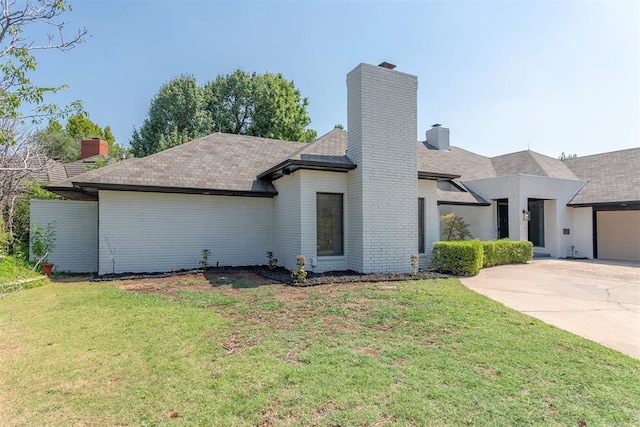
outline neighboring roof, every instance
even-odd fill
[[[589,182],[573,199],[568,205],[588,205],[609,203],[640,202],[640,147],[623,150],[569,159],[562,161],[579,178]]]
[[[528,150],[498,156],[491,158],[491,162],[495,171],[496,176],[506,176],[520,174],[543,176],[557,178],[574,179],[578,179],[561,160],[550,157]]]
[[[64,169],[66,173],[66,178],[70,178],[75,176],[86,172],[99,161],[106,160],[108,164],[112,164],[116,162],[115,158],[103,155],[96,155],[90,157],[73,162],[64,164]]]

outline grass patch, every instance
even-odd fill
[[[17,278],[21,279],[30,278],[41,276],[38,272],[28,273],[32,267],[30,263],[20,258],[12,256],[5,256],[0,259],[0,284],[4,283],[13,282]]]
[[[579,425],[640,425],[640,361],[636,360],[520,314],[464,288],[456,279],[431,281],[399,282],[388,288],[364,284],[298,288],[275,286],[218,290],[209,292],[178,290],[176,300],[160,295],[122,291],[109,284],[56,284],[23,292],[1,302],[0,310],[12,310],[15,321],[0,329],[0,404],[4,408],[3,419],[15,425],[161,425],[343,425]]]
[[[178,302],[189,306],[203,308],[213,306],[235,305],[241,301],[238,298],[220,293],[216,292],[192,291],[188,290],[180,290],[175,293],[178,295]]]

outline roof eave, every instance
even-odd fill
[[[444,173],[430,172],[418,171],[418,179],[423,179],[443,181],[455,179],[461,177],[461,175]]]
[[[93,201],[97,201],[97,196],[85,191],[79,187],[58,186],[52,185],[50,186],[44,186],[43,188],[51,192],[70,200]]]
[[[137,185],[125,184],[100,183],[82,182],[73,182],[74,186],[81,188],[94,188],[98,190],[126,191],[141,192],[184,194],[218,195],[231,196],[262,197],[274,197],[278,195],[278,191],[262,191],[240,190],[209,189],[203,188],[195,188],[156,186]]]
[[[355,164],[342,163],[322,162],[289,159],[258,175],[257,178],[260,179],[274,180],[300,169],[307,170],[315,170],[337,172],[345,173],[356,168]]]
[[[566,204],[569,207],[594,207],[596,208],[601,207],[605,207],[618,206],[622,208],[631,209],[636,209],[640,208],[640,200],[636,200],[634,201],[621,201],[599,202],[574,202],[572,201]]]
[[[439,205],[451,205],[472,206],[491,206],[491,204],[487,202],[464,202],[450,201],[446,201],[438,200],[437,203]]]

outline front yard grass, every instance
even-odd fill
[[[24,291],[0,302],[0,324],[10,311],[14,320],[0,329],[0,405],[3,409],[1,425],[213,425],[217,426],[324,425],[358,426],[453,425],[640,425],[640,361],[631,358],[518,313],[464,288],[457,279],[294,288],[277,285],[252,286],[249,281],[216,283],[165,278],[164,282],[124,291],[118,283],[52,284]]]

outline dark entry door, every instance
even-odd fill
[[[508,206],[508,199],[501,199],[497,201],[497,216],[498,234],[498,238],[500,239],[509,237]]]

